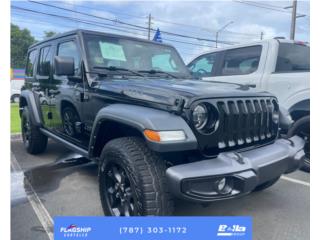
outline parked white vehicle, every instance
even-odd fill
[[[306,159],[304,169],[309,170],[310,166],[309,133],[310,115],[310,82],[309,78],[310,66],[310,48],[306,43],[281,39],[271,39],[245,44],[232,46],[224,48],[218,48],[214,50],[200,55],[190,62],[188,66],[193,75],[207,81],[215,81],[230,82],[253,86],[259,89],[268,91],[276,95],[281,105],[289,110],[292,118],[295,122],[292,128],[289,130],[288,135],[300,135],[304,137],[307,143],[305,149],[308,158]]]
[[[19,102],[20,95],[22,86],[24,85],[24,80],[19,79],[17,80],[13,79],[12,81],[11,79],[11,94],[10,98],[11,102],[15,103]]]

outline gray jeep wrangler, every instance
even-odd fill
[[[23,141],[27,151],[33,155],[45,151],[48,136],[99,165],[99,186],[102,205],[106,215],[123,216],[148,215],[170,215],[173,211],[173,197],[204,203],[239,197],[256,190],[262,190],[274,184],[282,174],[292,172],[300,167],[304,156],[304,140],[295,136],[289,139],[279,139],[279,126],[287,127],[291,124],[286,113],[282,112],[275,97],[268,92],[257,92],[249,86],[216,82],[208,82],[192,79],[178,52],[172,46],[134,38],[83,30],[76,30],[55,36],[29,47],[25,83],[20,98],[20,111]]]

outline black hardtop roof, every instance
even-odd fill
[[[173,47],[172,45],[164,43],[161,43],[153,41],[140,38],[123,35],[116,34],[103,32],[89,30],[81,29],[77,29],[73,30],[59,34],[53,36],[45,39],[36,43],[35,43],[29,47],[29,49],[33,48],[44,43],[49,42],[53,40],[68,36],[73,35],[79,35],[82,33],[94,34],[98,35],[102,35],[106,36],[122,38],[139,41],[151,43],[161,45],[170,46],[168,47]]]

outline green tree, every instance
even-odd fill
[[[27,51],[29,46],[36,42],[34,38],[28,29],[20,29],[17,25],[11,24],[11,67],[14,68],[24,68],[25,66],[27,55]]]
[[[44,34],[45,34],[45,38],[48,38],[53,36],[57,34],[56,32],[52,31],[45,31]]]

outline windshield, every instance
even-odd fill
[[[124,70],[125,69],[138,72],[142,71],[141,73],[154,75],[166,73],[170,75],[181,76],[189,76],[189,72],[181,58],[175,49],[169,46],[124,38],[89,34],[84,34],[84,40],[89,67],[92,71],[97,71],[97,69],[104,70],[110,70],[110,68]],[[133,72],[127,71],[113,71],[116,73],[130,74]]]

